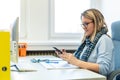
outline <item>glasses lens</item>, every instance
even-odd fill
[[[86,23],[88,22],[84,23],[80,26],[85,27],[86,27],[91,23],[93,22],[90,22]]]
[[[84,27],[83,28],[88,26],[88,23],[84,23],[80,25],[82,26],[80,27]]]
[[[87,27],[89,23],[84,23],[83,26]]]

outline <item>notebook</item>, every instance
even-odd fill
[[[47,69],[73,69],[78,68],[80,67],[67,63],[69,62],[63,61],[51,61],[47,62],[41,62],[39,63]]]

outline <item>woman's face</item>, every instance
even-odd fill
[[[93,34],[94,30],[94,25],[93,21],[89,19],[84,17],[83,15],[82,18],[82,26],[85,32],[86,37],[87,36],[91,36]]]

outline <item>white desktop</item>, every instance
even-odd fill
[[[20,57],[19,60],[19,62],[22,63],[20,64],[25,63],[30,65],[28,66],[32,68],[37,71],[25,72],[23,72],[11,71],[11,80],[21,80],[19,79],[24,80],[106,80],[106,77],[97,73],[84,69],[73,68],[69,69],[64,68],[60,69],[48,69],[40,63],[32,63],[31,60],[32,59],[34,58],[39,59],[37,58],[42,59],[56,59],[54,58],[58,59],[57,57],[51,56],[28,56],[24,57]]]

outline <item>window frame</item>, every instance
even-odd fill
[[[49,0],[49,9],[48,7],[49,12],[48,10],[49,14],[48,13],[49,17],[49,39],[69,39],[74,40],[72,39],[78,40],[76,39],[81,39],[81,38],[83,34],[84,33],[55,33],[55,28],[54,21],[55,23],[54,18],[55,18],[54,14],[55,16],[54,11],[54,0]],[[93,2],[89,1],[92,2],[90,4],[90,8],[91,6],[91,4]]]

